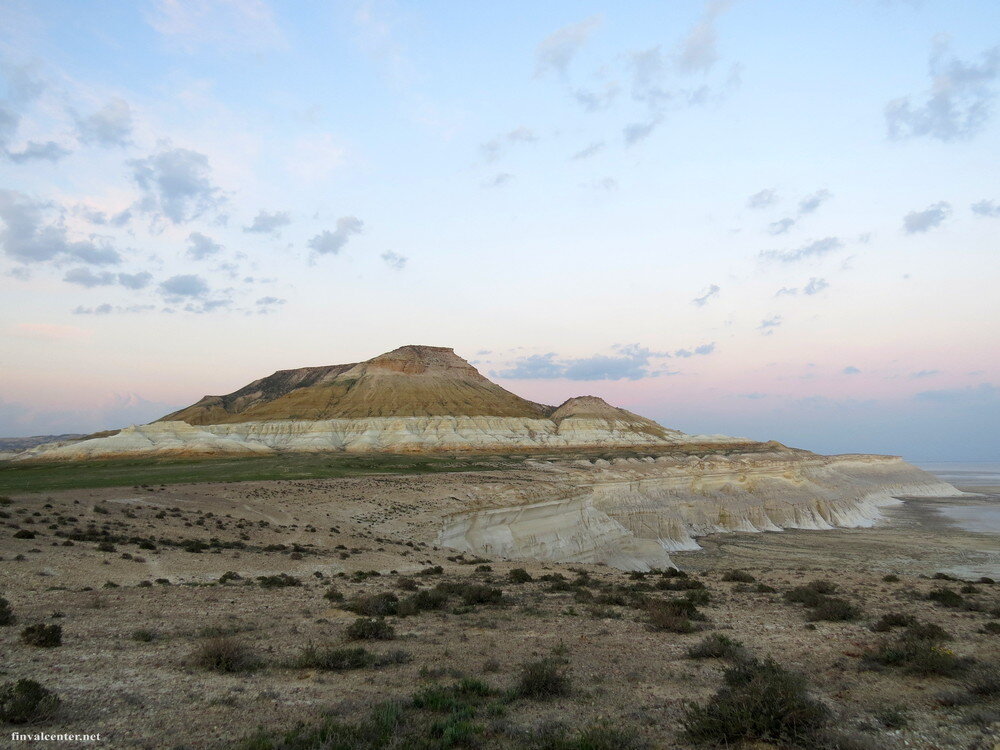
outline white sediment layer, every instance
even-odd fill
[[[780,531],[784,529],[825,529],[872,526],[881,516],[880,509],[906,496],[948,496],[962,494],[953,487],[895,457],[865,456],[820,457],[791,451],[766,454],[745,454],[701,460],[661,457],[649,462],[624,460],[616,466],[601,462],[576,461],[562,475],[562,482],[549,485],[553,493],[571,496],[550,502],[532,502],[517,506],[479,510],[455,515],[447,521],[438,539],[441,545],[489,556],[604,563],[625,569],[644,570],[669,565],[669,551],[700,549],[696,537],[714,533]]]
[[[715,435],[694,436],[670,430],[662,437],[638,430],[630,422],[573,416],[559,421],[512,417],[450,417],[384,417],[311,421],[291,420],[192,426],[184,422],[159,422],[125,428],[114,436],[64,443],[42,445],[18,455],[17,460],[41,458],[67,460],[128,455],[184,453],[255,453],[294,451],[398,452],[436,450],[505,450],[524,448],[618,447],[672,445],[688,442],[752,442],[748,440]]]

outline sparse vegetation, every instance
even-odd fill
[[[355,620],[351,625],[346,628],[345,633],[346,637],[350,640],[390,640],[395,638],[395,629],[383,619],[379,618],[366,618],[362,617]]]
[[[527,583],[533,580],[532,576],[523,568],[515,568],[508,572],[508,577],[512,583],[519,584]]]
[[[32,646],[46,648],[58,647],[62,645],[62,627],[58,624],[53,624],[37,623],[24,628],[21,633],[21,640],[26,644]]]
[[[16,617],[11,606],[9,601],[0,595],[0,626],[10,626],[16,623]]]
[[[910,674],[926,677],[937,676],[954,676],[963,672],[969,667],[971,660],[961,658],[943,646],[943,642],[950,639],[949,634],[935,624],[916,623],[909,626],[894,639],[885,642],[875,649],[865,654],[864,659],[867,664],[897,667]]]
[[[522,665],[520,678],[516,687],[516,694],[521,697],[536,699],[548,699],[569,694],[571,684],[567,669],[563,663],[555,658],[550,658]]]
[[[804,676],[784,669],[772,660],[747,659],[727,670],[724,676],[724,685],[705,705],[691,704],[682,719],[685,736],[693,742],[724,744],[757,741],[780,743],[807,741],[814,737],[827,721],[829,710],[808,695]]]
[[[886,632],[898,627],[907,627],[916,623],[916,618],[908,614],[897,612],[883,614],[871,627],[871,630],[875,632]]]
[[[746,653],[743,644],[719,633],[712,633],[696,644],[688,649],[687,654],[690,658],[696,659],[709,658],[734,659],[743,658]]]
[[[357,596],[344,607],[349,611],[370,617],[382,617],[397,614],[399,599],[396,595],[388,592],[378,594]]]
[[[823,599],[810,609],[807,619],[811,621],[848,621],[857,619],[861,614],[860,609],[844,599],[833,597]]]
[[[262,666],[262,662],[248,644],[241,640],[226,636],[207,639],[199,645],[192,656],[192,662],[195,666],[208,670],[226,673],[240,673],[253,671]]]
[[[257,580],[260,586],[264,588],[275,588],[295,586],[302,586],[301,580],[286,573],[281,573],[276,575],[268,575],[258,576]]]
[[[48,719],[57,711],[61,700],[53,693],[34,680],[21,679],[3,683],[0,687],[0,723],[15,724],[28,724]]]
[[[722,581],[728,582],[749,583],[755,583],[757,578],[745,571],[739,570],[729,570],[722,577]]]

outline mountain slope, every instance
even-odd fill
[[[160,421],[182,421],[192,425],[220,424],[255,421],[352,419],[382,417],[491,416],[505,417],[546,418],[554,408],[525,400],[491,382],[450,348],[408,345],[360,363],[279,371],[225,396],[207,396],[193,405],[164,417]]]

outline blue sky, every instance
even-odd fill
[[[276,369],[363,359],[405,343],[448,344],[514,392],[551,403],[590,392],[679,429],[770,438],[824,452],[874,451],[925,459],[996,458],[1000,453],[1000,349],[997,345],[1000,214],[998,95],[1000,77],[1000,4],[873,0],[591,3],[154,1],[133,3],[2,0],[0,7],[0,433],[10,435],[91,430],[151,419],[208,393],[225,393]]]

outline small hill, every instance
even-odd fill
[[[283,370],[251,383],[228,395],[204,397],[193,405],[164,417],[160,421],[182,421],[192,425],[201,425],[284,420],[306,421],[379,417],[493,416],[502,417],[547,418],[555,408],[526,400],[491,382],[450,348],[416,345],[407,345],[360,363]]]

